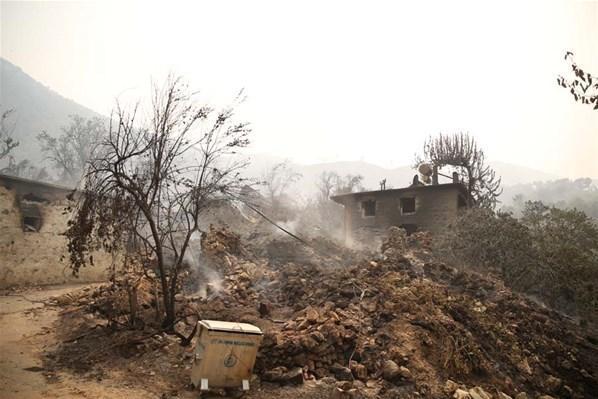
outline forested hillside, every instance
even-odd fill
[[[14,126],[13,137],[19,144],[12,154],[17,162],[27,159],[36,164],[44,159],[36,136],[44,130],[51,135],[59,136],[60,128],[69,124],[69,115],[79,115],[87,118],[99,116],[97,113],[71,100],[64,97],[31,77],[17,66],[4,59],[0,58],[0,112],[10,109],[14,110],[8,122]]]

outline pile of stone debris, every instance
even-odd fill
[[[565,316],[540,306],[509,290],[498,280],[458,271],[438,262],[428,253],[430,237],[425,234],[407,238],[401,229],[392,229],[379,254],[372,257],[328,243],[325,251],[320,251],[314,242],[307,249],[293,241],[282,246],[288,253],[278,254],[274,260],[237,249],[234,253],[223,251],[214,254],[211,261],[214,265],[225,265],[223,288],[218,297],[189,304],[202,316],[250,322],[260,326],[265,333],[255,370],[262,380],[288,384],[300,384],[306,379],[332,378],[344,382],[337,387],[337,397],[372,397],[539,398],[584,398],[598,391],[598,341]],[[305,263],[306,251],[311,251],[312,255]],[[348,263],[340,267],[339,258]]]
[[[392,229],[379,254],[354,251],[327,240],[309,240],[306,245],[290,238],[277,238],[258,247],[246,244],[235,234],[225,229],[210,228],[201,238],[204,267],[220,273],[220,281],[202,297],[195,292],[176,296],[181,314],[193,314],[205,319],[248,322],[261,327],[264,337],[254,371],[262,382],[281,384],[301,384],[308,380],[324,381],[333,386],[331,398],[455,398],[459,399],[592,398],[598,391],[598,338],[587,328],[578,326],[569,318],[509,290],[499,280],[456,270],[436,260],[430,250],[431,236],[421,233],[407,237],[402,229]],[[141,302],[149,317],[155,317],[156,283],[139,284]],[[107,288],[92,295],[88,308],[97,311],[98,304],[104,304]],[[178,381],[186,378],[187,366],[174,369],[173,375]],[[77,342],[80,347],[88,340],[91,336]],[[190,328],[196,322],[194,318],[185,325]],[[87,356],[95,365],[101,360]]]

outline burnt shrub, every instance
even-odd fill
[[[509,287],[537,296],[552,306],[570,313],[576,313],[595,320],[598,313],[598,227],[595,221],[580,210],[549,207],[537,201],[527,202],[521,218],[517,219],[510,214],[486,209],[469,209],[462,212],[444,235],[436,240],[435,252],[448,262],[457,267],[495,274],[501,277]]]
[[[527,202],[520,222],[527,226],[532,237],[532,242],[536,253],[545,270],[541,275],[541,283],[544,289],[544,296],[553,305],[567,310],[573,303],[580,313],[598,315],[598,226],[595,220],[589,217],[582,211],[574,209],[561,209],[554,207],[548,207],[538,201]]]

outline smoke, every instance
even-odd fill
[[[190,288],[196,292],[194,293],[204,299],[211,299],[219,295],[223,289],[223,276],[216,270],[212,268],[207,264],[202,256],[201,239],[201,234],[196,231],[192,233],[189,244],[189,247],[185,256],[185,261],[191,268],[192,283]]]
[[[221,275],[215,270],[208,267],[204,265],[200,272],[201,274],[199,285],[197,293],[200,297],[208,300],[218,296],[221,292],[223,288],[223,279]]]
[[[292,220],[280,221],[275,222],[284,229],[293,233],[297,233],[298,227],[300,223],[300,218],[298,214]],[[288,235],[283,231],[272,224],[271,229],[275,236],[282,236],[287,237]]]

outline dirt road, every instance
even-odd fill
[[[141,398],[160,398],[158,394],[132,387],[123,386],[118,380],[105,379],[98,381],[83,379],[64,373],[50,373],[44,370],[42,359],[43,352],[57,344],[53,324],[57,320],[59,309],[44,304],[51,296],[62,295],[81,286],[60,286],[28,291],[0,296],[0,398],[7,399],[53,398],[115,398],[126,397],[130,399]]]
[[[165,390],[148,380],[139,380],[117,370],[105,370],[101,377],[96,379],[86,376],[80,376],[64,371],[48,370],[44,368],[43,358],[45,354],[52,353],[60,343],[55,333],[61,308],[46,304],[50,298],[71,292],[82,287],[82,284],[68,286],[50,287],[0,295],[0,399],[66,398],[111,399],[119,398],[140,399],[177,398],[181,399],[212,398],[225,399],[227,396],[200,393],[183,389],[175,395],[165,394]],[[275,385],[268,385],[253,389],[245,397],[249,399],[299,399],[328,397],[320,386],[310,381],[300,387],[279,387]]]

